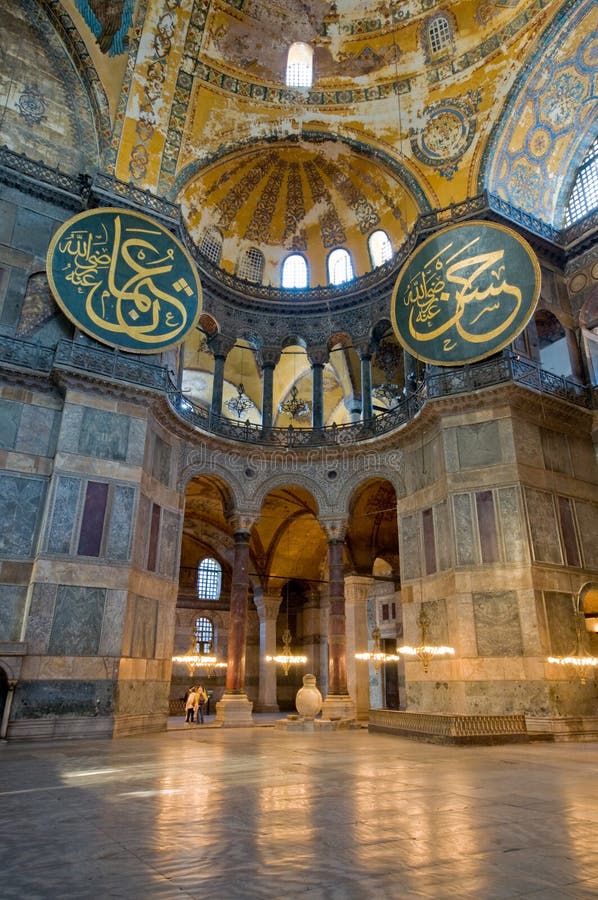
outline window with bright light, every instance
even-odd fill
[[[352,280],[354,276],[350,254],[344,249],[338,248],[331,252],[328,258],[328,268],[329,282],[334,285],[339,285]]]
[[[222,569],[217,560],[213,558],[204,558],[199,564],[197,574],[197,591],[199,599],[208,600],[216,600],[220,599],[221,589]]]
[[[451,30],[448,20],[443,16],[438,16],[429,23],[428,30],[429,47],[432,55],[438,55],[451,47]]]
[[[200,252],[214,264],[219,264],[221,259],[223,239],[222,235],[218,229],[214,227],[210,227],[205,231],[200,243],[199,248]]]
[[[239,277],[244,279],[253,283],[260,283],[262,279],[264,268],[264,257],[260,250],[254,247],[250,247],[243,255],[239,264],[238,273]]]
[[[286,84],[289,87],[302,88],[310,88],[313,82],[313,48],[308,44],[301,42],[296,42],[290,46],[287,59],[286,78]]]
[[[294,254],[284,259],[282,270],[282,288],[306,288],[308,283],[307,264],[303,256],[298,254]]]
[[[197,649],[199,653],[205,654],[210,653],[213,647],[214,630],[213,625],[210,619],[206,617],[197,617],[195,623],[195,634]]]
[[[565,225],[567,226],[581,219],[598,208],[598,139],[596,139],[591,146],[583,162],[578,171],[570,197],[565,217]]]
[[[390,241],[387,234],[382,230],[377,230],[371,234],[368,240],[369,251],[373,266],[376,268],[392,258],[392,249]]]

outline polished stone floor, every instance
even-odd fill
[[[441,747],[361,730],[332,733],[284,733],[269,727],[267,719],[258,727],[235,730],[176,724],[167,734],[114,740],[0,745],[0,896],[3,900],[192,898],[222,900],[241,898],[304,898],[308,900],[348,900],[366,898],[534,898],[598,898],[598,744],[541,744],[472,748]]]

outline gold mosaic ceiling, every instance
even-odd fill
[[[351,247],[355,273],[360,276],[371,268],[367,239],[375,229],[383,229],[392,239],[395,251],[405,238],[417,217],[417,204],[393,173],[343,145],[329,140],[314,145],[302,140],[297,143],[284,142],[274,147],[253,149],[211,167],[193,180],[182,193],[182,206],[192,238],[199,244],[206,229],[214,225],[224,237],[223,255],[226,260],[237,260],[248,247],[259,247],[266,259],[268,273],[278,270],[285,255],[292,251],[303,253],[310,263],[310,285],[327,284],[326,257],[334,247]]]

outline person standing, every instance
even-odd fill
[[[196,720],[197,724],[204,724],[204,715],[208,699],[207,694],[203,685],[200,685],[197,689],[195,705],[196,705]]]
[[[194,719],[194,713],[196,702],[197,694],[197,690],[194,686],[189,689],[185,703],[186,715],[185,723],[193,723]]]

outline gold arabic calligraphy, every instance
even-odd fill
[[[63,267],[64,278],[85,295],[85,311],[91,322],[102,330],[127,335],[133,340],[146,344],[162,344],[177,337],[186,326],[188,315],[184,303],[172,293],[162,290],[156,282],[161,276],[170,276],[175,265],[174,250],[171,246],[160,256],[159,244],[154,236],[166,237],[159,230],[137,225],[124,228],[119,214],[114,217],[114,232],[111,239],[104,223],[99,229],[72,228],[59,242],[57,247],[66,263]],[[176,281],[169,280],[173,291],[182,291],[189,296],[194,294],[185,278],[179,276]]]
[[[476,344],[489,342],[508,329],[517,316],[521,307],[522,295],[518,286],[507,283],[503,249],[480,253],[475,251],[479,236],[446,258],[454,244],[449,242],[409,280],[403,303],[410,309],[408,325],[411,337],[418,342],[432,341],[444,335],[453,327],[463,341]],[[458,345],[450,336],[443,340],[443,350],[448,353]],[[496,324],[496,310],[505,314]],[[489,328],[483,323],[490,319]],[[469,251],[470,255],[462,255]]]

